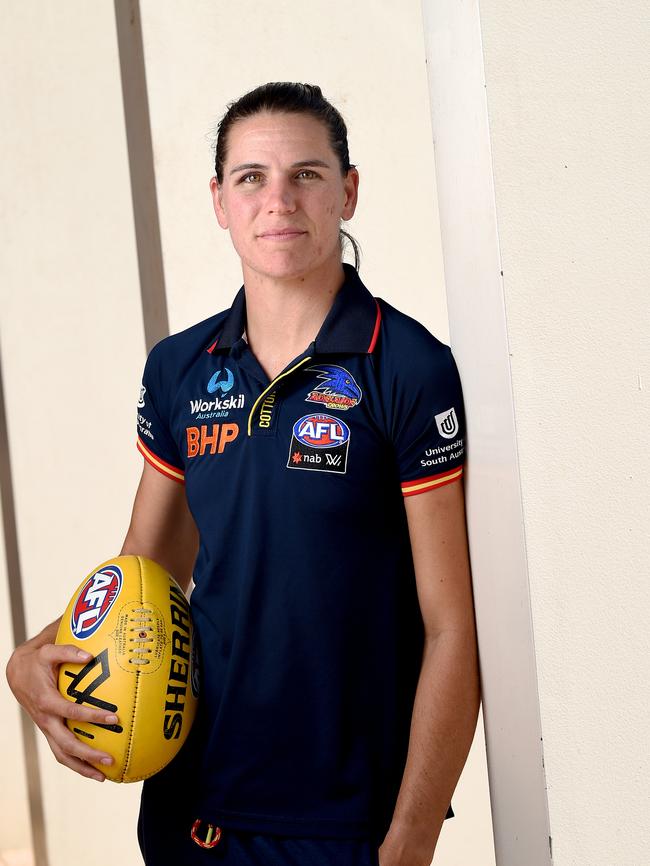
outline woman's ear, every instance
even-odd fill
[[[228,222],[225,210],[224,209],[222,199],[222,188],[219,184],[216,176],[210,179],[210,188],[213,202],[213,206],[217,220],[221,228],[226,229],[228,228]]]
[[[350,167],[344,180],[345,200],[341,216],[342,219],[346,221],[352,218],[356,208],[358,197],[359,173],[355,167]]]

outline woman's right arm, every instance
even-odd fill
[[[65,718],[103,724],[114,724],[117,719],[106,712],[68,701],[59,693],[57,683],[59,665],[63,662],[86,662],[92,657],[74,645],[58,645],[54,643],[61,617],[47,626],[35,637],[16,648],[7,665],[7,680],[16,698],[44,734],[57,760],[84,776],[102,781],[106,778],[88,762],[112,764],[111,756],[82,742],[66,726]],[[189,585],[198,548],[198,533],[188,507],[183,485],[162,475],[145,462],[141,480],[136,494],[129,528],[121,551],[122,555],[135,554],[145,556],[157,562],[175,577],[185,591]]]

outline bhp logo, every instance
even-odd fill
[[[211,432],[208,432],[208,425],[194,426],[186,428],[187,448],[187,458],[205,455],[206,451],[211,455],[223,453],[226,446],[237,438],[239,434],[239,425],[235,423],[227,423],[221,424],[215,423],[211,425]]]

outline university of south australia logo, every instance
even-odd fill
[[[443,438],[450,439],[456,438],[459,428],[458,422],[454,407],[451,408],[434,416],[439,433]]]
[[[208,393],[213,394],[217,392],[224,394],[228,393],[234,387],[234,375],[228,368],[224,368],[224,370],[217,370],[208,381],[207,388]],[[225,378],[222,378],[222,373],[225,373]]]
[[[72,632],[77,639],[86,639],[94,633],[106,617],[118,596],[122,586],[123,578],[121,569],[116,565],[108,565],[95,572],[87,581],[81,589],[73,606],[70,625]]]

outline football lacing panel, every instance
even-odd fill
[[[131,645],[128,648],[129,656],[128,660],[130,664],[139,665],[144,665],[149,664],[150,660],[146,655],[152,652],[152,648],[154,641],[154,630],[151,624],[154,622],[153,610],[145,607],[134,609],[133,614],[129,620],[130,623],[129,632],[134,633],[128,640]]]

